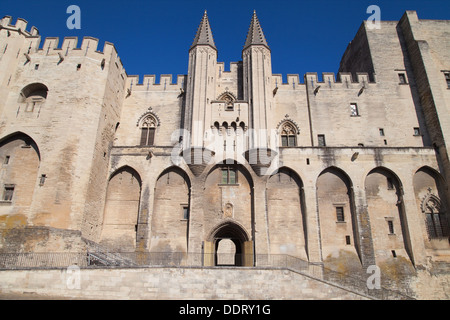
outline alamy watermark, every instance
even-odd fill
[[[371,14],[367,20],[367,26],[370,30],[375,29],[381,29],[381,10],[379,6],[375,5],[371,5],[367,8],[366,12],[367,14]]]
[[[370,290],[377,289],[381,289],[381,271],[379,267],[375,265],[370,265],[367,269],[366,273],[371,275],[367,278],[366,284],[368,289]]]
[[[79,267],[75,265],[74,265],[67,267],[65,274],[65,279],[66,288],[70,290],[80,290],[81,288],[81,271]]]
[[[66,13],[71,15],[67,18],[66,24],[67,28],[71,30],[76,29],[81,29],[81,10],[79,6],[75,5],[71,5],[67,8]]]

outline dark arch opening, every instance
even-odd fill
[[[244,265],[244,243],[250,240],[244,228],[233,222],[229,221],[221,224],[212,231],[211,237],[214,243],[214,265],[217,266],[225,265],[242,266]],[[235,249],[232,257],[230,253],[221,253],[218,251],[219,245],[222,240],[230,240],[233,242]],[[220,261],[227,261],[225,264]]]

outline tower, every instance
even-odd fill
[[[206,110],[208,106],[215,97],[215,68],[217,60],[217,49],[215,45],[207,14],[206,9],[189,52],[189,61],[187,85],[185,128],[190,133],[190,143],[185,141],[185,146],[199,147],[203,147],[203,136],[206,128],[205,121]]]
[[[270,146],[267,121],[267,109],[271,106],[273,98],[271,87],[272,80],[271,53],[255,11],[254,11],[244,47],[242,52],[243,68],[243,86],[244,100],[248,101],[249,105],[249,126],[251,130],[249,140],[250,148],[265,148]]]

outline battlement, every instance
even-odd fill
[[[26,53],[31,56],[35,54],[47,56],[57,56],[59,60],[63,60],[63,58],[70,55],[81,56],[86,56],[90,58],[102,61],[105,60],[102,64],[108,62],[115,63],[120,73],[125,72],[123,65],[119,57],[116,49],[113,43],[105,41],[102,51],[98,51],[99,39],[87,36],[83,37],[80,47],[79,44],[78,37],[65,37],[61,43],[59,37],[50,37],[42,38],[36,28],[32,27],[30,31],[25,31],[28,23],[25,19],[18,18],[15,25],[11,25],[12,16],[5,16],[0,23],[0,32],[18,32],[26,37]]]
[[[37,28],[33,26],[31,27],[30,31],[27,31],[26,29],[28,25],[27,21],[21,18],[18,18],[15,25],[12,24],[12,17],[10,16],[4,16],[0,21],[0,29],[4,29],[12,31],[16,31],[24,34],[27,36],[38,36],[39,32]]]
[[[371,81],[368,73],[364,72],[356,73],[356,80],[351,73],[343,72],[339,72],[336,77],[335,73],[330,72],[326,72],[322,73],[322,77],[320,80],[317,72],[307,72],[301,79],[299,74],[287,74],[287,82],[283,82],[283,76],[280,74],[273,74],[272,79],[273,85],[278,88],[295,88],[296,86],[308,84],[308,85],[313,86],[317,85],[334,86],[349,87],[354,84],[358,84],[360,86],[367,86],[376,83]],[[374,79],[376,79],[374,74]]]
[[[175,90],[180,91],[180,89],[184,89],[186,84],[187,79],[187,75],[177,75],[175,84],[173,82],[173,78],[171,74],[162,74],[160,77],[159,82],[156,82],[156,75],[144,75],[142,82],[139,82],[139,75],[128,75],[126,82],[126,88],[132,91],[159,91],[164,90],[171,91]]]

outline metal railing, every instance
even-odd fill
[[[55,269],[67,268],[75,265],[81,268],[115,268],[160,267],[250,267],[284,269],[339,287],[343,289],[377,299],[388,300],[392,299],[401,300],[407,300],[414,299],[405,294],[382,287],[378,289],[369,289],[365,278],[341,273],[326,268],[320,263],[312,263],[293,256],[282,254],[258,254],[254,255],[224,254],[185,253],[181,252],[125,252],[119,253],[115,252],[95,251],[91,250],[83,253],[0,253],[0,270]]]

